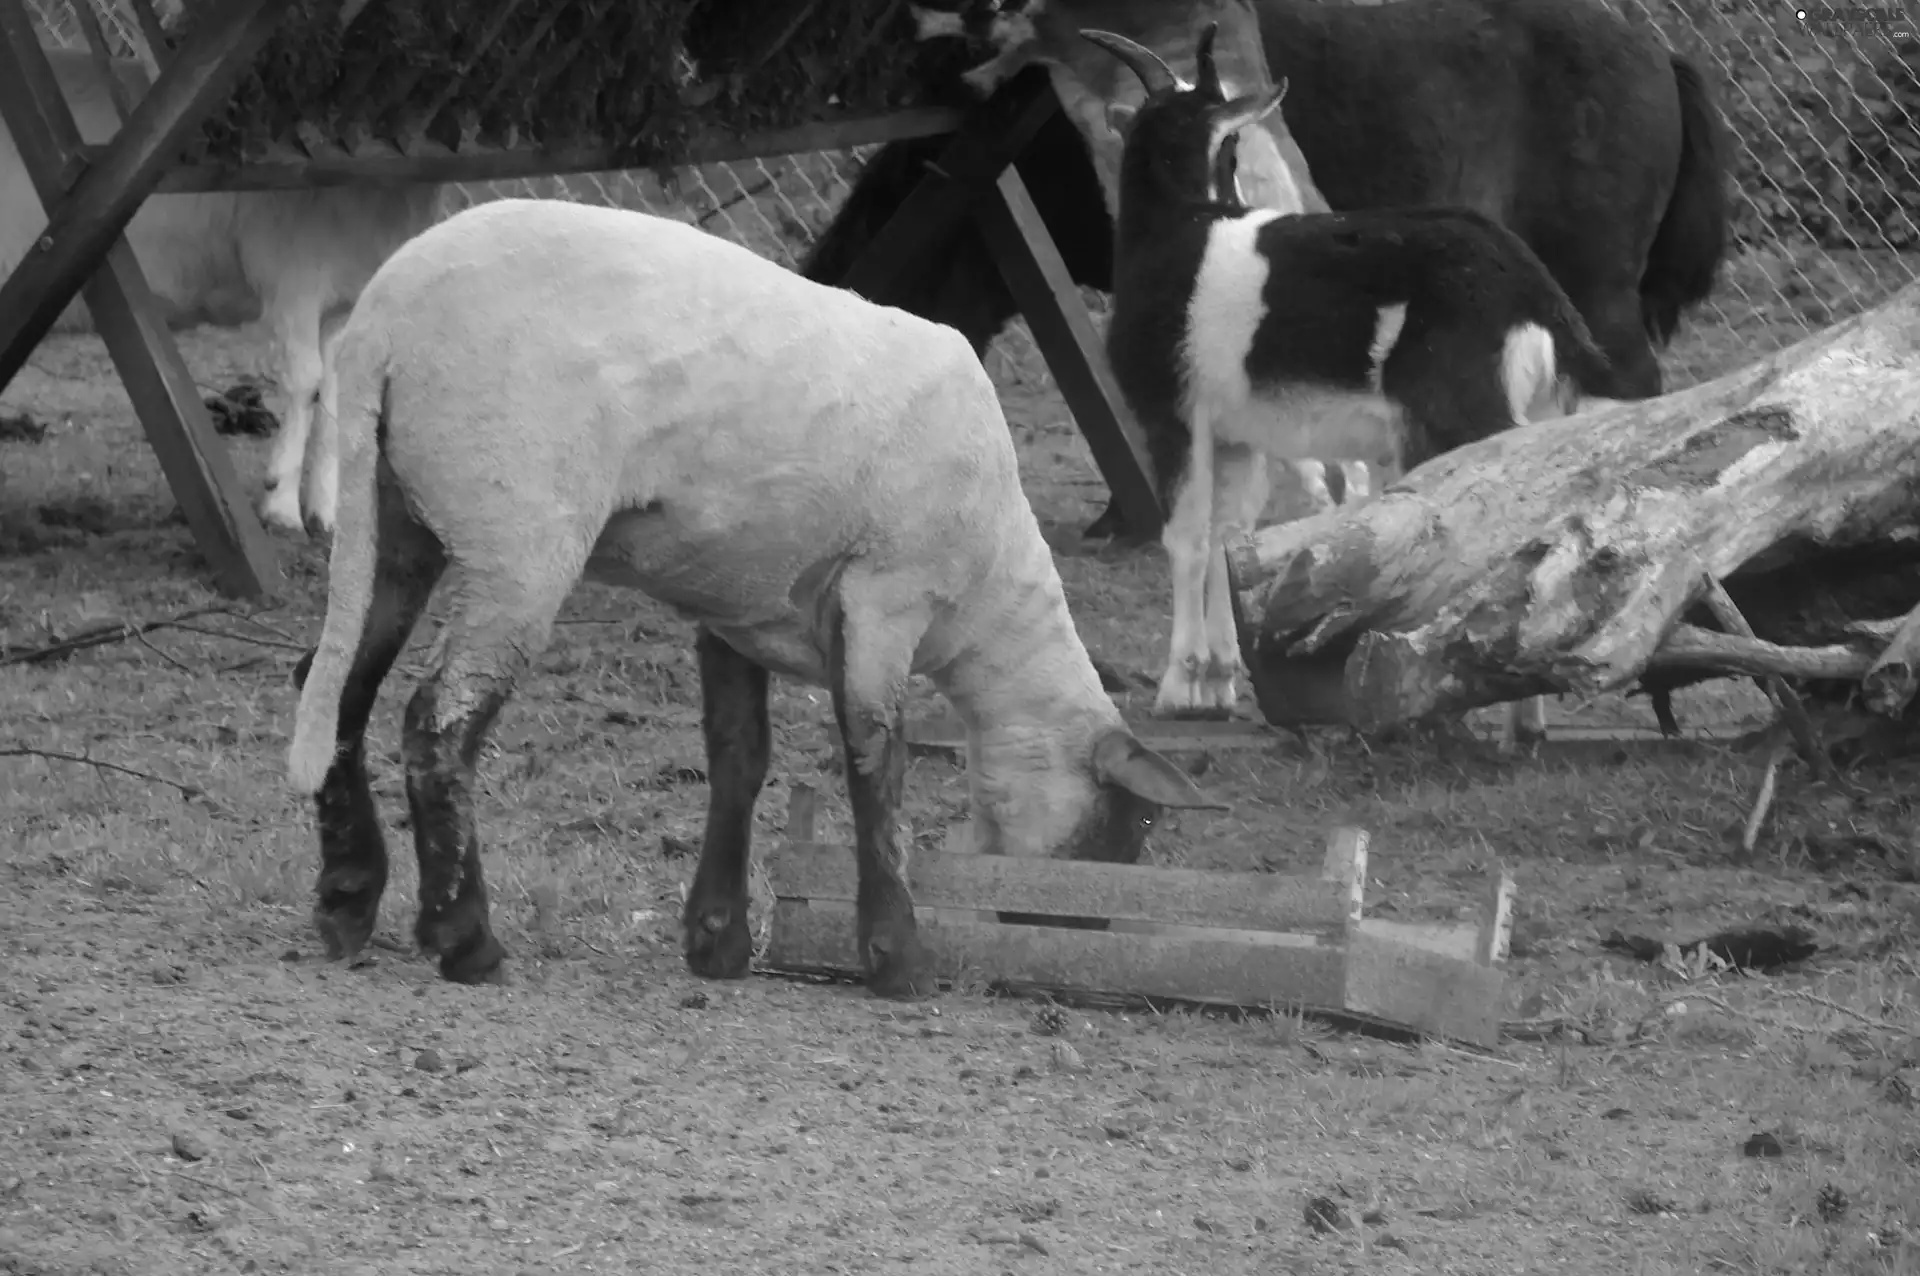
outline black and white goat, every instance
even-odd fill
[[[1146,434],[1169,514],[1163,537],[1173,578],[1172,639],[1155,713],[1231,708],[1240,662],[1224,553],[1226,539],[1250,530],[1266,499],[1268,458],[1360,459],[1397,471],[1530,418],[1565,411],[1582,390],[1607,384],[1607,365],[1580,317],[1538,259],[1516,235],[1475,211],[1433,208],[1314,214],[1250,208],[1241,200],[1234,171],[1234,135],[1279,107],[1286,86],[1227,99],[1220,88],[1209,25],[1198,43],[1198,84],[1185,84],[1153,51],[1110,31],[1082,30],[1140,77],[1148,96],[1131,118],[1114,120],[1124,137],[1109,352],[1116,376]]]

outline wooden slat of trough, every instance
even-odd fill
[[[1363,924],[1344,944],[1344,1008],[1370,1017],[1487,1047],[1497,1044],[1503,977],[1501,969],[1390,938]]]
[[[944,918],[917,910],[920,936],[940,977],[962,980],[969,975],[1012,986],[1103,997],[1152,997],[1241,1006],[1277,1004],[1333,1011],[1342,1009],[1343,959],[1341,949],[1305,943],[1252,945],[1226,940],[973,922]],[[782,898],[775,906],[766,966],[794,972],[860,974],[852,907],[823,905]]]
[[[1304,877],[926,851],[913,854],[907,870],[915,905],[926,907],[1118,919],[1282,932],[1337,933],[1346,925],[1350,908],[1347,883]],[[845,847],[815,843],[785,846],[768,857],[767,870],[774,894],[781,899],[854,901],[858,876],[853,853]]]

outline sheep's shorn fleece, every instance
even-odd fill
[[[295,788],[316,795],[322,857],[316,922],[332,954],[351,955],[369,938],[387,866],[365,770],[363,734],[379,686],[442,575],[450,604],[437,652],[405,715],[403,750],[422,883],[416,937],[451,980],[490,979],[504,956],[491,931],[472,808],[475,756],[515,679],[547,642],[560,605],[582,575],[639,589],[697,621],[710,787],[706,840],[683,916],[687,962],[701,975],[741,977],[750,963],[746,883],[752,811],[768,765],[767,671],[830,687],[844,740],[860,880],[857,930],[872,989],[911,996],[933,986],[903,874],[904,700],[910,673],[927,673],[968,726],[969,792],[976,849],[988,853],[1135,860],[1162,807],[1218,805],[1128,731],[1076,633],[1052,558],[1026,497],[994,390],[967,341],[954,330],[808,280],[697,229],[644,214],[554,201],[501,200],[460,214],[404,245],[370,282],[338,340],[340,491],[326,622],[303,684],[289,765]]]

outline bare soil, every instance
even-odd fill
[[[1348,822],[1374,832],[1369,910],[1411,921],[1466,916],[1491,861],[1515,870],[1520,903],[1507,1018],[1562,1027],[1484,1055],[1439,1043],[1395,1044],[1280,1015],[1074,1010],[1047,1036],[1031,1002],[961,990],[906,1008],[846,987],[764,977],[718,985],[689,977],[676,950],[678,900],[696,856],[706,797],[689,626],[642,597],[587,586],[507,713],[483,770],[486,864],[512,976],[505,988],[449,987],[407,949],[413,882],[393,744],[413,665],[393,677],[374,728],[374,760],[397,865],[374,962],[349,970],[322,961],[306,920],[315,857],[310,815],[282,780],[293,662],[318,632],[326,567],[316,547],[286,540],[291,582],[280,606],[211,612],[57,661],[0,667],[0,1273],[799,1271],[804,1272],[1901,1272],[1920,1272],[1920,897],[1914,764],[1896,759],[1855,768],[1851,794],[1817,788],[1794,766],[1756,856],[1734,842],[1758,777],[1758,757],[1729,749],[1504,758],[1459,738],[1361,742],[1337,731],[1204,757],[1204,781],[1235,805],[1171,820],[1150,852],[1160,864],[1313,872],[1324,830]],[[0,441],[0,641],[17,654],[90,626],[221,607],[97,340],[50,340],[0,404],[48,427]],[[1087,552],[1077,538],[1105,494],[1051,384],[1003,359],[1007,411],[1085,638],[1119,669],[1156,673],[1167,638],[1159,550]],[[1743,922],[1808,925],[1824,947],[1802,967],[1762,978],[1665,968],[1601,949],[1612,929],[1683,939]],[[827,836],[846,827],[824,694],[777,685],[775,771],[760,814],[763,845],[777,834],[791,782],[820,788]],[[958,768],[926,757],[908,778],[915,835],[934,845],[964,808]],[[1757,695],[1729,683],[1681,696],[1688,726],[1761,721]],[[246,341],[201,332],[182,342],[210,389],[251,368]],[[1765,334],[1714,331],[1675,356],[1710,371],[1715,350],[1761,352]],[[1558,707],[1558,721],[1652,722],[1643,700]],[[234,439],[236,465],[257,486],[269,443]]]

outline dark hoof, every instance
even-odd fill
[[[314,927],[324,946],[328,959],[350,963],[357,959],[371,938],[377,916],[377,908],[371,911],[341,907],[331,909],[316,907],[313,914]]]
[[[938,990],[930,958],[915,932],[908,930],[888,937],[876,937],[866,944],[867,986],[873,996],[896,1000],[914,1000],[933,996]]]
[[[688,968],[696,976],[713,979],[742,979],[750,973],[753,943],[747,922],[746,901],[696,908],[691,901],[683,916],[683,951]]]
[[[493,936],[483,920],[478,923],[462,923],[450,918],[432,919],[423,914],[416,923],[415,934],[416,944],[422,952],[438,956],[441,976],[449,981],[468,985],[501,981],[498,971],[505,956],[505,950]]]
[[[1110,504],[1108,508],[1082,532],[1084,539],[1105,539],[1124,535],[1126,530],[1117,506]]]
[[[448,981],[465,985],[500,984],[505,982],[502,966],[505,954],[503,946],[489,933],[483,933],[463,951],[443,951],[440,957],[439,968],[441,976]]]
[[[313,923],[330,959],[351,961],[359,955],[373,935],[385,882],[384,872],[343,869],[323,874],[316,886],[317,901],[313,915]]]
[[[313,661],[317,652],[316,648],[307,651],[296,663],[292,672],[292,678],[296,690],[303,689],[309,675]]]

